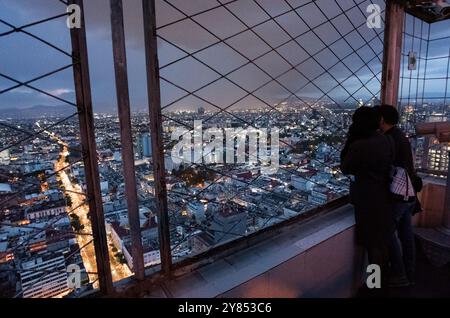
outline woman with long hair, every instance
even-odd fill
[[[365,247],[368,253],[369,263],[379,265],[381,269],[382,286],[386,280],[388,272],[388,252],[389,240],[393,230],[392,213],[392,206],[389,187],[390,181],[390,173],[394,156],[393,142],[387,137],[378,132],[380,120],[380,115],[375,109],[368,107],[360,107],[354,112],[352,125],[349,129],[347,141],[341,154],[341,169],[343,173],[351,177],[350,194],[351,202],[354,206],[355,214],[357,243]]]

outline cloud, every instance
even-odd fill
[[[74,93],[74,90],[65,88],[56,88],[58,89],[50,90],[49,93],[55,96],[60,97],[63,95],[71,93]]]
[[[289,41],[289,37],[299,35],[308,29],[305,23],[317,27],[314,32],[303,35],[298,40],[299,45],[292,41],[277,49],[284,59],[273,52],[252,61],[260,67],[262,71],[251,65],[234,72],[228,77],[241,86],[248,87],[268,80],[266,72],[274,77],[290,68],[289,64],[298,65],[299,72],[291,71],[277,79],[282,85],[295,92],[302,87],[299,96],[321,96],[321,90],[329,91],[332,98],[346,97],[355,91],[355,98],[366,98],[369,92],[358,89],[363,85],[351,74],[355,71],[361,81],[368,82],[369,91],[378,92],[380,84],[377,80],[369,80],[373,72],[363,65],[382,50],[382,33],[375,39],[373,31],[365,27],[365,15],[355,8],[346,13],[355,25],[364,25],[356,32],[343,14],[339,15],[341,9],[330,4],[335,1],[321,0],[315,1],[325,13],[318,12],[313,3],[303,6],[295,13],[281,0],[240,0],[227,5],[231,12],[221,7],[192,18],[214,34],[208,32],[188,19],[176,24],[159,29],[158,34],[178,46],[181,50],[160,39],[159,44],[160,65],[164,65],[187,55],[184,51],[191,52],[209,47],[194,56],[223,74],[247,62],[245,56],[256,57],[270,49],[257,35],[273,46]],[[114,78],[112,51],[109,0],[88,0],[85,5],[92,91],[94,107],[115,109]],[[123,0],[131,104],[137,107],[144,107],[147,102],[143,28],[141,0]],[[66,57],[37,43],[30,45],[28,37],[13,37],[7,44],[11,48],[7,54],[0,51],[0,60],[5,61],[1,70],[24,80],[43,74],[50,69],[67,65]],[[60,13],[65,7],[54,0],[0,0],[1,17],[18,25]],[[161,75],[187,90],[195,83],[206,83],[219,76],[190,57],[161,70]],[[162,0],[157,0],[157,25],[162,26],[183,18],[183,13],[190,15],[229,1],[203,0],[169,0],[179,11]],[[62,20],[59,25],[50,26],[46,24],[30,30],[70,51],[70,38]],[[223,79],[219,84],[206,87],[199,94],[220,105],[226,102],[229,96],[239,95],[242,91]],[[73,78],[69,76],[63,78],[49,78],[42,88],[57,96],[73,93]],[[276,103],[287,97],[285,89],[277,85],[268,85],[255,93],[270,104]],[[208,46],[222,38],[227,37],[245,28],[234,16],[235,15],[251,26],[266,20],[269,15],[280,15],[276,20],[287,32],[283,30],[272,20],[253,28],[257,34],[247,31],[212,47]],[[164,101],[174,100],[185,93],[163,82],[161,86]],[[354,0],[339,0],[339,4],[345,11],[354,5]],[[382,65],[376,58],[368,64],[376,74]],[[314,79],[314,84],[304,85],[307,79],[311,80],[326,70],[330,73]],[[182,108],[189,105],[190,99],[185,99],[176,104]],[[341,33],[351,32],[343,40],[333,26],[338,26]],[[433,33],[446,32],[445,27],[433,27]],[[308,2],[288,0],[293,6]],[[337,79],[345,88],[332,89],[336,84]],[[368,1],[361,4],[363,13]],[[328,18],[333,22],[321,25]],[[347,56],[354,49],[359,53]],[[372,39],[369,46],[364,42]],[[325,45],[329,45],[328,49],[322,50]],[[309,53],[315,57],[308,59]],[[380,4],[385,1],[375,0]]]

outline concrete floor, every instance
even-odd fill
[[[450,263],[442,267],[436,267],[431,264],[424,253],[419,242],[417,244],[416,285],[402,288],[391,288],[383,293],[384,292],[373,292],[362,288],[356,297],[359,298],[386,297],[393,298],[450,298]]]

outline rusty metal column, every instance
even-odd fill
[[[170,242],[170,237],[168,213],[167,202],[167,192],[165,174],[165,169],[163,147],[162,124],[159,67],[157,47],[155,0],[142,0],[143,7],[144,25],[145,48],[146,58],[148,98],[153,159],[153,165],[155,181],[155,188],[156,204],[158,212],[158,219],[162,270],[164,274],[169,275],[172,267],[172,260]]]
[[[403,6],[393,1],[387,1],[386,7],[384,39],[384,45],[383,66],[382,77],[381,100],[383,104],[391,105],[397,108],[400,77],[401,59],[403,34],[403,28],[405,15]]]
[[[137,280],[144,280],[144,269],[143,250],[141,236],[140,223],[135,171],[132,129],[129,94],[127,67],[126,50],[123,14],[123,7],[122,0],[110,0],[111,14],[111,23],[113,51],[116,89],[120,127],[123,169],[125,182],[125,189],[127,200],[129,224],[131,235],[133,266],[133,271]]]
[[[75,84],[76,100],[79,113],[80,136],[84,160],[87,190],[87,196],[89,200],[89,210],[92,228],[93,237],[99,284],[102,292],[107,295],[113,293],[114,290],[112,280],[103,210],[103,205],[100,187],[100,180],[99,176],[93,114],[89,73],[89,68],[85,26],[83,0],[70,0],[68,4],[74,4],[79,6],[81,10],[81,28],[75,28],[71,29],[71,34],[74,80]]]

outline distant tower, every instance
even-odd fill
[[[197,111],[198,114],[200,115],[204,115],[205,113],[205,108],[201,107],[199,107]]]
[[[370,104],[371,107],[373,107],[381,105],[381,101],[376,97],[374,97],[376,96],[372,97]]]
[[[139,136],[138,141],[138,147],[137,152],[139,156],[139,158],[148,158],[152,156],[152,149],[151,138],[149,133],[144,133]]]
[[[357,103],[357,106],[358,108],[364,106],[364,101],[361,99],[359,99]]]

